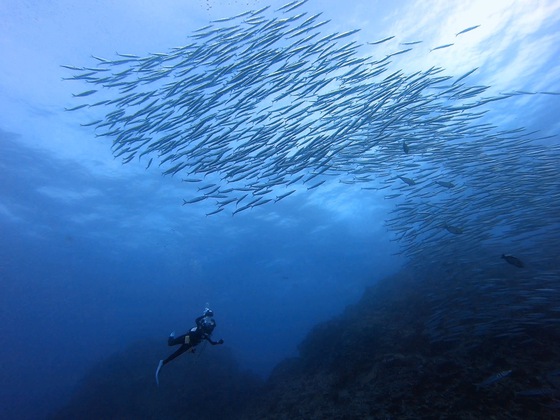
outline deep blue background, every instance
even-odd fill
[[[256,208],[245,214],[185,217],[178,197],[163,197],[158,183],[176,184],[181,182],[156,175],[153,183],[107,177],[96,179],[75,165],[20,145],[11,134],[3,133],[0,152],[4,182],[0,183],[1,195],[10,208],[20,208],[20,215],[11,214],[4,206],[0,252],[2,268],[1,319],[3,344],[0,348],[2,359],[3,403],[20,414],[46,410],[68,397],[72,386],[95,361],[124,349],[137,339],[160,338],[163,345],[170,331],[185,332],[209,302],[215,312],[218,325],[214,339],[223,338],[242,366],[264,377],[279,360],[296,353],[296,346],[313,325],[338,313],[348,304],[358,300],[365,286],[396,270],[398,259],[390,255],[398,249],[386,241],[381,210],[373,206],[354,209],[353,218],[327,213],[296,198],[263,210]],[[158,220],[158,209],[165,205],[173,209],[164,221],[145,223],[151,218]],[[59,190],[77,191],[77,195],[56,195]],[[171,351],[163,346],[162,358]]]

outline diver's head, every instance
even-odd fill
[[[215,321],[210,316],[206,316],[202,321],[201,326],[203,332],[207,334],[211,334],[213,331],[216,325]]]

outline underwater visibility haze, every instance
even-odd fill
[[[0,270],[1,330],[0,417],[5,418],[490,418],[557,418],[560,414],[560,160],[560,3],[556,0],[471,2],[415,1],[174,1],[21,2],[9,0],[1,4],[0,133]],[[166,345],[172,330],[182,339],[207,307],[213,310],[216,327],[211,337],[222,346],[200,344],[163,367],[155,384],[155,368],[177,348]]]

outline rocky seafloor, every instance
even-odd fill
[[[349,307],[341,316],[315,327],[299,347],[300,357],[284,361],[275,368],[261,393],[260,399],[249,407],[244,418],[277,419],[312,418],[361,419],[430,419],[434,418],[487,419],[560,419],[560,334],[553,314],[523,329],[517,325],[536,313],[529,306],[517,305],[514,309],[513,298],[497,287],[482,289],[475,280],[471,288],[464,285],[472,279],[464,269],[438,270],[416,273],[411,269],[384,280],[367,290],[359,303]],[[499,305],[503,324],[503,332],[490,318],[487,322],[493,326],[488,333],[484,329],[484,317],[498,315],[492,305]],[[527,275],[504,267],[500,275],[503,280],[514,283]],[[467,306],[478,306],[476,319],[467,316],[458,301]],[[435,318],[440,321],[442,331],[432,331]],[[520,291],[512,286],[512,293]]]

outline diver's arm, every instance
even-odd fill
[[[216,341],[216,342],[211,339],[210,336],[206,335],[205,338],[208,341],[213,345],[219,345],[224,343],[223,339],[221,339],[218,341]]]

